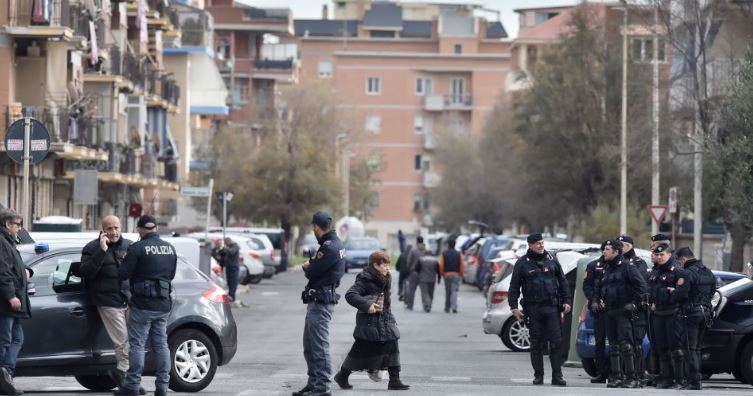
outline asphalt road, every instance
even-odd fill
[[[466,285],[461,286],[458,314],[444,314],[444,285],[437,285],[433,312],[406,311],[395,295],[393,308],[402,334],[400,342],[403,381],[412,386],[410,391],[387,391],[387,379],[379,383],[372,382],[365,374],[355,373],[350,377],[354,390],[344,391],[335,388],[333,393],[340,395],[380,395],[385,393],[412,395],[487,395],[513,394],[558,395],[599,395],[607,391],[603,386],[592,385],[582,369],[563,368],[568,388],[530,385],[532,374],[528,354],[508,351],[497,336],[482,334],[481,315],[484,309],[484,299],[477,289]],[[239,296],[248,307],[233,310],[239,331],[239,351],[229,365],[219,368],[213,383],[201,393],[209,395],[288,395],[306,384],[306,369],[301,343],[305,307],[300,301],[300,292],[306,283],[302,272],[294,270],[276,276],[241,292]],[[704,391],[685,391],[646,389],[609,389],[609,394],[663,395],[670,394],[737,395],[750,394],[753,388],[736,382],[731,376],[716,376],[706,383]],[[331,332],[333,363],[336,370],[345,357],[352,343],[355,310],[342,300],[336,310]],[[74,395],[79,394],[108,394],[85,391],[73,378],[42,377],[38,378],[17,378],[16,384],[28,394]],[[352,270],[343,280],[339,292],[343,295],[356,276]],[[154,390],[153,377],[146,377],[145,389]],[[547,362],[546,383],[551,378]],[[421,297],[417,292],[417,308]]]

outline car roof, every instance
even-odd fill
[[[716,270],[712,270],[713,274],[720,277],[721,278],[729,278],[727,279],[734,278],[741,279],[746,277],[746,275],[741,273],[726,271]]]

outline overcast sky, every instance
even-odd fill
[[[500,11],[503,24],[511,37],[516,37],[518,29],[518,23],[517,14],[513,13],[513,9],[557,5],[568,5],[577,4],[579,0],[473,0],[474,3],[483,3],[486,8],[495,9]],[[322,4],[327,4],[332,11],[332,0],[240,0],[243,2],[253,6],[266,7],[288,7],[292,9],[294,18],[321,18]]]

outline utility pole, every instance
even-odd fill
[[[652,175],[651,206],[660,205],[660,156],[659,152],[660,148],[659,131],[660,114],[659,91],[659,37],[658,33],[659,19],[659,1],[657,0],[654,9],[653,48],[653,119],[652,154]],[[656,235],[659,231],[659,224],[653,220],[651,223],[651,235]]]
[[[628,7],[626,3],[623,3],[624,7],[623,18],[623,33],[622,86],[621,143],[620,180],[620,234],[626,234],[627,232],[627,162],[627,105],[628,51]]]
[[[694,157],[694,216],[693,220],[694,228],[693,243],[694,241],[694,250],[696,257],[703,258],[703,252],[702,234],[703,216],[703,198],[702,194],[703,176],[703,155],[704,143],[702,127],[701,126],[699,97],[705,97],[705,78],[702,85],[696,85],[696,91],[693,98],[694,102],[694,129],[693,133]],[[697,27],[696,32],[694,51],[694,56],[698,59],[704,59],[698,56],[702,50],[700,42],[701,31]],[[705,63],[701,63],[700,67],[706,67]],[[700,66],[696,62],[696,69]]]

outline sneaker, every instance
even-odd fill
[[[15,387],[13,383],[13,379],[10,373],[7,368],[3,367],[0,370],[0,392],[5,395],[14,395],[18,394],[18,390]]]
[[[385,375],[386,371],[382,370],[368,370],[367,372],[369,379],[370,379],[374,382],[381,382],[385,377]]]

